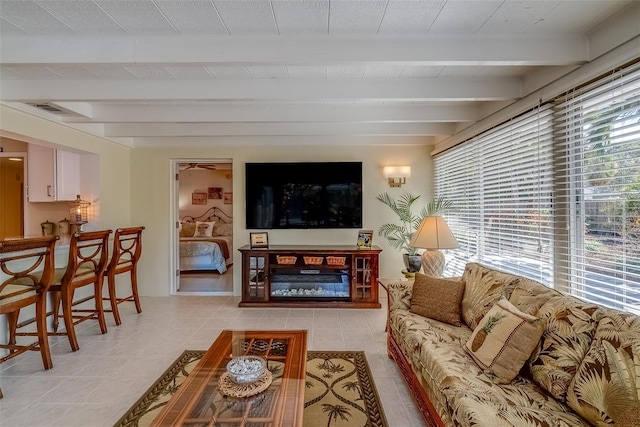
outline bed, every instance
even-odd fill
[[[218,271],[222,275],[233,262],[232,237],[232,217],[217,207],[213,207],[200,216],[183,216],[180,225],[180,238],[179,243],[180,273]]]

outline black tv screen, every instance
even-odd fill
[[[261,229],[362,228],[362,162],[308,162],[306,163],[246,163],[246,229]]]

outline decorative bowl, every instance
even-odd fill
[[[254,382],[262,375],[267,366],[266,360],[257,356],[239,356],[234,358],[227,364],[226,369],[232,380],[240,384],[245,384]]]

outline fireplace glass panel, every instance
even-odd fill
[[[300,274],[294,274],[288,273],[280,274],[276,273],[271,275],[271,297],[276,298],[311,299],[332,298],[330,299],[342,298],[349,299],[349,275],[345,272],[322,272],[318,270],[300,270]]]

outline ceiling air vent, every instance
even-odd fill
[[[68,114],[68,112],[67,111],[52,105],[45,103],[29,103],[27,104],[31,106],[54,114]]]

